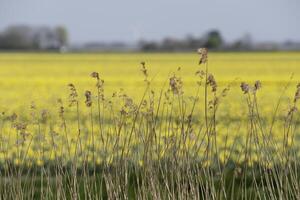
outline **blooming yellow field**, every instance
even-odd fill
[[[130,96],[134,98],[138,101],[141,97],[145,89],[144,79],[140,69],[140,62],[145,61],[148,69],[149,77],[155,90],[168,89],[169,85],[169,78],[175,73],[182,78],[185,95],[195,95],[197,88],[197,83],[198,79],[194,72],[205,68],[198,65],[198,54],[193,54],[73,54],[14,54],[0,54],[0,88],[2,95],[0,99],[0,110],[7,112],[26,112],[33,101],[41,109],[54,109],[58,98],[65,99],[68,97],[68,91],[67,84],[72,83],[76,86],[80,98],[84,98],[84,94],[85,90],[93,90],[95,82],[89,75],[94,71],[99,72],[100,76],[105,82],[105,95],[108,99],[113,93],[118,91],[122,88]],[[220,88],[224,88],[229,83],[234,83],[228,96],[224,101],[228,100],[227,103],[222,104],[224,110],[231,110],[230,115],[238,116],[245,102],[239,86],[242,81],[252,83],[257,80],[262,81],[262,89],[258,94],[259,100],[263,110],[268,113],[273,110],[286,84],[290,81],[290,85],[285,91],[283,95],[285,100],[293,95],[296,83],[300,80],[300,53],[296,52],[290,53],[284,53],[276,52],[274,53],[213,53],[209,54],[209,71],[213,73]],[[182,69],[178,72],[178,68]]]
[[[114,130],[111,113],[108,107],[114,102],[114,110],[118,115],[124,95],[131,98],[138,106],[147,87],[141,69],[141,61],[145,62],[150,83],[150,90],[154,90],[152,97],[158,101],[161,91],[166,92],[169,88],[169,78],[173,76],[180,77],[183,83],[184,103],[187,111],[193,108],[194,98],[199,98],[194,109],[194,115],[199,118],[204,115],[203,108],[204,95],[203,84],[199,88],[197,82],[199,78],[195,73],[200,70],[204,70],[204,65],[198,65],[199,55],[195,54],[164,53],[156,54],[92,54],[10,53],[1,53],[0,58],[0,89],[1,93],[0,104],[0,109],[3,113],[2,134],[2,139],[9,142],[1,150],[9,149],[7,145],[13,146],[7,154],[1,154],[1,158],[15,158],[20,150],[17,143],[31,145],[28,151],[26,145],[22,147],[28,157],[40,157],[36,160],[44,160],[35,153],[34,149],[40,149],[38,140],[47,141],[44,145],[51,149],[51,141],[54,136],[48,133],[64,135],[59,118],[60,103],[56,100],[62,99],[68,127],[67,131],[69,136],[67,142],[78,142],[77,134],[78,126],[75,108],[68,108],[70,91],[67,84],[72,83],[76,88],[79,100],[80,129],[85,133],[82,148],[90,148],[91,142],[91,121],[94,125],[95,135],[102,128],[97,126],[97,108],[93,110],[92,122],[90,118],[90,108],[85,106],[85,90],[91,90],[93,105],[97,102],[96,93],[97,95],[96,80],[90,76],[92,72],[97,72],[104,81],[104,93],[105,103],[101,104],[103,113],[101,125],[106,129],[108,134],[117,134]],[[263,86],[257,93],[257,99],[259,111],[264,122],[270,122],[273,118],[276,107],[280,99],[277,115],[279,119],[287,114],[292,104],[297,83],[300,79],[300,52],[294,52],[284,53],[278,52],[272,53],[210,53],[208,57],[208,69],[215,77],[219,93],[230,84],[230,89],[228,95],[220,101],[217,117],[218,128],[222,137],[217,137],[221,144],[225,136],[234,136],[246,134],[247,130],[247,120],[248,114],[247,99],[240,88],[240,83],[245,82],[253,85],[256,80],[260,80]],[[30,121],[30,125],[26,125],[26,130],[33,140],[18,135],[18,131],[22,131],[22,127],[15,132],[9,123],[3,123],[14,113],[18,114],[19,123]],[[50,123],[42,126],[42,130],[35,125],[42,123],[43,113],[48,116]],[[274,129],[274,134],[281,138],[282,124],[275,124]],[[66,138],[57,141],[57,145],[66,147]],[[50,158],[54,156],[53,151],[49,151],[46,155]],[[200,126],[205,122],[200,120],[195,122]],[[120,97],[119,101],[113,99],[116,94]],[[77,143],[71,151],[76,153]],[[147,93],[145,97],[151,101],[151,97]],[[299,123],[299,113],[295,119]],[[14,132],[9,136],[6,132]],[[66,153],[66,148],[60,151]],[[35,123],[34,116],[38,116]],[[40,134],[40,138],[33,136]],[[98,140],[102,139],[97,134]],[[174,111],[180,115],[180,111]],[[268,124],[265,130],[269,130]],[[231,137],[232,145],[234,137]],[[126,145],[126,139],[122,142]],[[132,145],[135,146],[134,139]]]
[[[195,87],[197,79],[195,72],[204,67],[198,65],[198,54],[129,54],[59,54],[25,53],[21,54],[13,53],[2,53],[0,56],[0,88],[2,95],[0,102],[1,110],[13,110],[30,105],[30,102],[35,101],[38,105],[43,104],[53,105],[57,98],[65,98],[68,92],[67,83],[73,83],[78,89],[79,93],[83,96],[84,91],[94,86],[94,80],[90,78],[90,72],[97,71],[105,82],[105,94],[110,95],[121,88],[125,89],[127,93],[135,97],[139,97],[144,90],[143,77],[140,70],[140,62],[145,61],[147,66],[150,78],[153,79],[153,84],[158,88],[162,87],[166,83],[168,88],[168,79],[174,72],[181,76],[183,81],[186,94],[191,94],[195,91]],[[300,53],[296,52],[290,53],[274,52],[276,53],[213,53],[209,54],[209,71],[214,74],[219,86],[221,87],[232,81],[238,83],[231,95],[241,98],[242,96],[238,86],[241,81],[250,82],[257,80],[261,81],[264,89],[259,95],[263,96],[263,101],[267,102],[269,106],[274,105],[276,98],[280,96],[280,92],[293,74],[292,82],[297,82],[300,78]],[[292,83],[290,88],[295,89]],[[177,70],[180,67],[181,69],[178,74]]]

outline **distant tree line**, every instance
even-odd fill
[[[202,36],[196,37],[190,35],[183,39],[179,39],[168,37],[160,41],[149,41],[141,40],[139,43],[139,49],[142,51],[193,51],[200,47],[204,47],[208,48],[212,50],[251,50],[252,44],[250,35],[246,35],[232,43],[228,44],[224,41],[223,37],[218,30],[211,30]]]
[[[254,42],[250,34],[245,34],[231,42],[225,41],[220,31],[216,30],[211,30],[201,36],[197,37],[189,35],[184,38],[176,38],[168,37],[160,41],[152,41],[142,40],[139,42],[137,47],[138,51],[149,52],[180,52],[184,51],[189,52],[194,51],[200,47],[205,47],[211,50],[216,51],[300,51],[300,42],[291,40],[280,42],[269,41],[261,42]]]
[[[40,27],[34,27],[23,25],[14,25],[16,26],[11,26],[5,29],[4,31],[0,32],[0,49],[5,50],[63,50],[68,43],[68,33],[65,27],[59,26],[52,28],[44,26]]]
[[[68,32],[66,28],[62,26],[53,27],[43,26],[38,26],[34,27],[25,25],[15,25],[9,27],[2,31],[0,31],[0,51],[12,50],[33,51],[57,51],[64,52],[65,50],[77,52],[104,51],[114,51],[112,52],[121,51],[163,52],[188,51],[186,52],[194,51],[200,47],[205,47],[215,51],[265,51],[288,50],[295,51],[300,49],[300,42],[288,41],[282,43],[270,42],[253,42],[251,37],[248,33],[232,42],[226,42],[219,30],[211,30],[200,36],[189,35],[184,38],[167,37],[161,40],[157,41],[141,40],[134,44],[128,44],[121,42],[113,42],[105,43],[100,41],[90,42],[80,45],[68,44]]]
[[[139,42],[139,47],[141,51],[184,51],[184,50],[188,51],[196,49],[199,47],[206,47],[208,48],[218,50],[216,49],[221,49],[224,43],[223,37],[222,36],[219,31],[215,30],[211,30],[213,31],[210,31],[202,37],[195,37],[190,35],[183,39],[179,39],[168,37],[164,39],[161,41],[143,41],[143,40]]]

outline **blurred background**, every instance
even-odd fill
[[[154,0],[150,1],[132,0],[124,1],[80,0],[76,1],[68,0],[0,0],[0,51],[57,51],[61,52],[100,51],[135,51],[150,52],[193,51],[199,47],[204,46],[217,51],[253,51],[300,50],[300,28],[299,24],[300,14],[300,0],[253,0],[249,1],[233,0],[220,1],[216,0],[207,1],[193,0],[186,1],[178,0]]]

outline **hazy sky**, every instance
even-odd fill
[[[220,29],[227,42],[237,38],[249,32],[255,41],[284,41],[288,39],[300,41],[300,0],[189,0],[87,0],[0,0],[0,29],[2,30],[9,25],[14,24],[45,25],[55,26],[56,25],[65,25],[69,30],[71,42],[79,43],[89,41],[123,41],[132,42],[141,38],[152,39],[160,39],[166,36],[183,37],[189,33],[195,36],[201,35],[208,30],[213,28]]]

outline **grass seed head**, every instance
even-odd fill
[[[211,86],[212,88],[212,92],[216,92],[217,90],[217,83],[213,75],[211,74],[209,74],[207,80],[207,84]]]
[[[195,72],[195,75],[201,78],[202,80],[204,78],[205,72],[203,70],[199,70]]]
[[[148,86],[150,83],[148,79],[148,70],[147,70],[145,62],[143,62],[145,61],[141,62],[141,72],[143,73],[144,79],[144,80],[147,84]]]
[[[98,92],[98,96],[99,100],[105,101],[104,100],[104,81],[102,78],[101,80],[98,72],[92,72],[91,75],[91,77],[96,78],[97,82],[96,85]]]
[[[222,90],[222,95],[221,93],[222,97],[226,97],[230,89],[230,87],[227,87]]]
[[[169,80],[169,84],[171,89],[174,94],[180,94],[181,92],[182,86],[183,84],[180,78],[175,76],[176,75],[172,76]]]
[[[60,104],[58,113],[60,118],[62,118],[63,120],[64,116],[64,108],[62,99],[58,99],[57,102]]]
[[[261,82],[258,80],[257,80],[254,85],[254,91],[256,91],[260,89],[261,87]]]
[[[146,66],[144,61],[142,62],[141,63],[141,70],[144,76],[147,77],[148,77],[148,74]]]
[[[97,72],[92,72],[91,75],[91,77],[96,78],[97,80],[101,79],[99,77],[99,73]]]
[[[85,93],[85,97],[86,97],[85,103],[87,107],[91,107],[92,106],[91,93],[91,92],[87,90]]]
[[[249,93],[250,89],[250,87],[247,83],[243,82],[242,82],[240,86],[242,91],[245,93],[243,94],[245,94]]]
[[[79,101],[77,99],[78,96],[77,91],[75,87],[71,82],[70,84],[68,84],[70,90],[69,99],[69,106],[72,106]]]
[[[299,85],[297,85],[295,94],[294,99],[294,103],[296,103],[300,98],[300,83],[297,84]]]
[[[200,56],[199,64],[205,64],[207,62],[208,58],[208,52],[207,48],[199,48],[198,51],[198,53]]]

